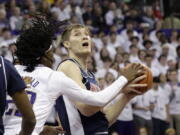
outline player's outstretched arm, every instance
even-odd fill
[[[83,89],[76,83],[71,79],[66,76],[65,74],[58,72],[53,72],[49,80],[49,84],[50,84],[48,89],[57,90],[58,92],[58,88],[60,90],[60,94],[62,94],[66,95],[73,100],[83,102],[87,104],[93,105],[96,106],[104,106],[107,104],[115,97],[121,92],[122,88],[126,85],[128,81],[131,81],[136,78],[139,73],[140,66],[136,64],[137,65],[133,65],[129,67],[131,68],[124,69],[123,74],[124,76],[120,76],[115,82],[103,90],[99,92],[93,93],[95,92],[88,91]],[[57,98],[57,96],[60,96],[56,94],[58,93],[54,93],[54,96],[57,95],[53,98]],[[53,96],[53,92],[51,95]],[[124,77],[125,75],[127,77]]]
[[[49,84],[50,84],[48,89],[50,89],[55,91],[57,92],[51,93],[50,92],[50,96],[56,99],[62,94],[67,96],[72,100],[83,102],[86,104],[97,106],[104,106],[110,102],[116,95],[120,93],[122,88],[126,85],[128,81],[127,80],[124,76],[119,77],[113,84],[106,88],[102,91],[98,92],[93,92],[83,89],[74,81],[66,76],[64,73],[60,72],[54,72],[49,80]],[[59,90],[59,95],[57,94],[58,92]]]

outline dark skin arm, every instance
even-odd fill
[[[31,135],[32,132],[35,126],[36,122],[35,116],[33,110],[32,111],[32,106],[29,101],[28,97],[25,91],[23,90],[19,92],[16,92],[16,93],[12,95],[12,97],[18,109],[22,115],[22,125],[20,135]]]

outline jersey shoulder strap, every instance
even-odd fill
[[[80,64],[74,59],[70,58],[68,58],[64,60],[59,63],[58,68],[59,66],[59,65],[66,61],[69,61],[67,60],[71,61],[77,65],[80,69],[81,71],[82,69],[82,68]]]
[[[7,91],[7,78],[5,65],[4,60],[2,56],[0,56],[2,69],[3,71],[4,77],[5,87]]]

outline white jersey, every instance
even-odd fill
[[[126,86],[127,80],[123,76],[118,79],[110,86],[103,91],[95,93],[88,91],[84,90],[77,85],[74,81],[67,77],[64,73],[55,71],[47,67],[42,66],[38,67],[37,66],[33,72],[28,72],[24,71],[25,67],[20,65],[16,65],[15,67],[20,74],[25,80],[25,82],[29,82],[27,84],[27,93],[29,97],[30,101],[33,105],[33,109],[35,114],[36,120],[36,125],[32,135],[38,135],[41,131],[45,122],[51,111],[54,105],[55,101],[60,95],[64,94],[66,95],[73,100],[77,100],[81,102],[83,102],[87,104],[99,106],[103,106],[106,104],[119,93],[119,89],[121,89],[125,84]],[[19,134],[19,133],[21,129],[21,124],[22,120],[21,116],[17,110],[16,106],[13,103],[10,97],[8,97],[8,107],[5,113],[4,119],[5,135],[14,135]]]

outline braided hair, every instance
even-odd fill
[[[24,65],[28,68],[24,69],[29,72],[32,72],[37,65],[41,63],[41,59],[43,55],[44,56],[46,51],[50,48],[51,45],[57,29],[62,26],[66,24],[66,21],[64,21],[56,23],[51,19],[45,16],[41,15],[35,15],[37,16],[33,16],[33,18],[31,21],[31,26],[27,27],[26,28],[22,30],[22,32],[18,38],[16,44],[15,44],[17,48],[16,55],[20,64]]]

